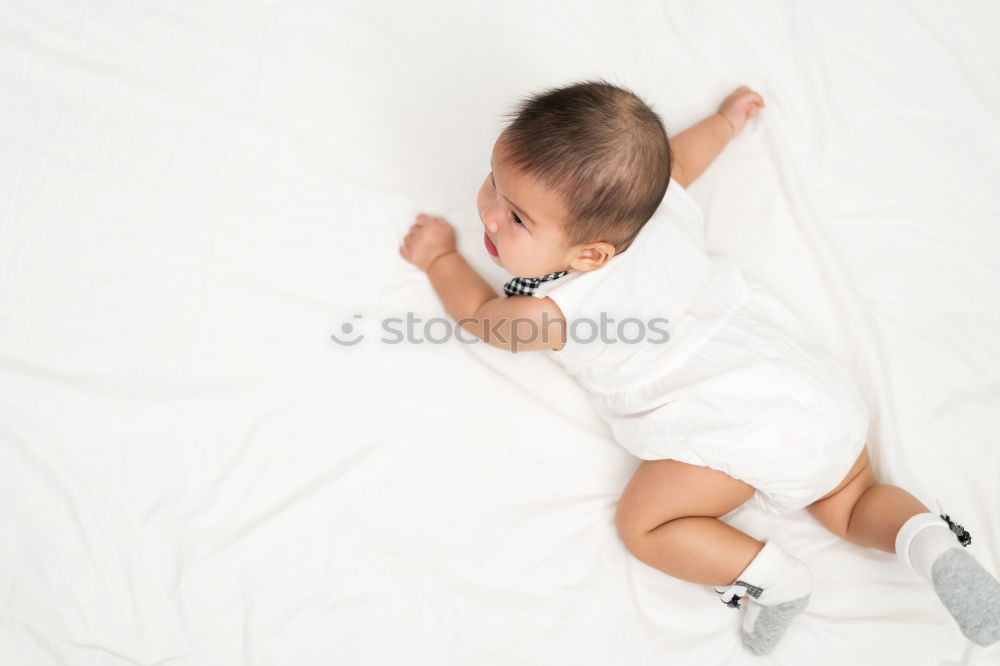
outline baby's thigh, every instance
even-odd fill
[[[643,461],[630,479],[618,503],[616,513],[616,526],[623,540],[636,536],[640,536],[665,523],[680,517],[695,516],[722,517],[748,501],[755,491],[753,487],[718,470],[667,459]]]

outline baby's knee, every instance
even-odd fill
[[[692,516],[720,517],[727,514],[745,503],[754,492],[754,488],[718,470],[668,459],[644,461],[637,469],[624,490],[616,508],[615,524],[619,535],[627,545],[644,542],[649,533],[677,518]]]
[[[620,539],[628,546],[631,540],[641,535],[645,530],[641,527],[637,525],[635,518],[635,512],[630,510],[627,503],[623,501],[624,495],[619,500],[616,507],[615,518],[615,525],[617,533]]]
[[[644,506],[624,493],[616,506],[615,523],[617,534],[629,551],[634,553],[650,532],[660,525],[670,521],[674,516],[658,516],[654,519],[648,506]]]

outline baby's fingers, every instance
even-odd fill
[[[444,218],[436,217],[430,215],[421,213],[416,218],[415,226],[421,226],[425,224],[433,223],[444,222]]]

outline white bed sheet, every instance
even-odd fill
[[[690,190],[706,212],[710,245],[777,292],[856,373],[873,413],[871,448],[877,472],[934,506],[936,498],[973,533],[972,553],[993,572],[1000,571],[1000,346],[1000,56],[998,3],[602,2],[556,3],[166,2],[0,2],[0,648],[0,663],[13,665],[450,664],[464,666],[658,664],[1000,664],[1000,647],[981,649],[965,640],[929,588],[890,555],[839,542],[805,512],[781,519],[744,506],[725,519],[758,538],[774,538],[812,567],[818,580],[811,603],[770,658],[751,658],[738,643],[737,614],[721,606],[711,588],[674,580],[629,555],[612,522],[617,498],[638,462],[615,444],[578,387],[544,356],[477,345],[379,343],[384,318],[412,313],[425,319],[446,314],[424,275],[397,256],[400,239],[418,211],[444,215],[457,227],[462,252],[498,289],[507,276],[484,253],[474,199],[505,112],[528,91],[599,76],[637,90],[676,133],[711,111],[731,88],[744,82],[762,92],[768,106]],[[367,337],[351,348],[330,341],[346,322]]]

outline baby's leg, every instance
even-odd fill
[[[928,508],[908,492],[898,487],[879,483],[869,463],[867,444],[849,473],[837,488],[807,507],[817,520],[832,532],[852,543],[881,550],[890,553],[895,553],[895,538],[904,522],[913,515],[928,512]]]
[[[648,460],[639,465],[625,489],[617,506],[616,523],[619,534],[627,547],[641,561],[676,578],[709,585],[728,585],[744,570],[764,544],[717,519],[745,503],[754,492],[754,488],[717,470],[670,460]]]
[[[792,619],[805,609],[813,579],[805,565],[784,553],[773,540],[762,543],[717,519],[744,504],[754,492],[754,488],[719,471],[672,460],[643,461],[632,477],[619,502],[616,517],[618,531],[627,547],[639,560],[676,578],[698,583],[729,587],[722,600],[735,608],[747,593],[755,600],[746,607],[743,619],[743,641],[748,650],[759,654],[768,652],[774,647]]]
[[[949,525],[909,493],[899,487],[879,482],[869,464],[866,445],[851,472],[835,490],[807,508],[830,531],[853,543],[897,554],[900,560],[933,585],[936,593],[969,639],[984,646],[1000,640],[1000,583],[963,549]]]

